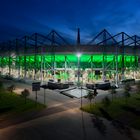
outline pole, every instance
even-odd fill
[[[136,78],[135,75],[136,77],[137,65],[137,39],[135,34],[135,40],[134,38],[135,42],[134,51],[134,55],[135,59],[133,60],[135,60],[134,65],[134,78]]]
[[[81,87],[81,109],[82,107],[82,85]]]
[[[46,99],[45,88],[44,89],[44,106],[46,103]]]
[[[81,54],[77,54],[78,60],[78,65],[77,63],[78,67],[78,73],[77,78],[78,76],[78,82],[77,83],[78,87],[80,87],[80,85],[81,85],[81,109],[82,107],[82,85],[80,84],[80,61]],[[78,88],[78,89],[79,89],[79,88]]]
[[[42,73],[43,69],[42,71],[43,67],[43,56],[41,54],[41,68],[40,66],[41,70],[40,68],[41,78],[41,84],[43,81],[43,71]]]
[[[42,73],[43,78],[43,82],[44,82],[44,78],[46,70],[45,68],[45,64],[46,60],[44,55],[43,57],[43,75]]]
[[[37,105],[37,90],[35,91],[36,97],[35,96],[36,103],[36,107]]]
[[[65,56],[65,73],[64,78],[66,83],[67,78],[66,80],[67,70],[67,61],[66,63],[67,59],[67,56]]]
[[[53,80],[55,80],[55,50],[54,46],[55,38],[55,31],[52,31],[51,42],[52,52],[51,56],[52,54],[51,59],[51,68],[52,72]]]
[[[1,57],[1,73],[3,76],[3,57]]]
[[[20,78],[20,56],[18,56],[18,78]]]
[[[106,31],[104,29],[103,36],[103,42],[104,40],[103,45],[103,81],[107,80],[106,79]]]
[[[116,44],[116,85],[118,88],[118,46]]]
[[[80,84],[80,57],[78,57],[78,76],[77,74],[78,78],[78,87]]]
[[[122,73],[121,80],[124,80],[125,76],[124,75],[125,71],[124,58],[124,33],[122,33],[122,47],[121,45],[122,51]]]
[[[11,57],[11,41],[9,41],[9,61],[8,59],[9,63],[8,61],[9,67],[9,76],[11,76],[11,60],[12,62]]]
[[[91,68],[92,80],[92,84],[93,82],[93,56],[91,56]]]
[[[38,49],[38,44],[37,39],[38,41],[37,34],[36,32],[35,35],[35,49],[34,47],[35,51],[34,62],[34,73],[35,71],[34,76],[34,80],[38,80],[36,79],[37,77],[36,76],[37,72],[37,68],[38,64],[37,65],[38,61],[37,59]]]
[[[27,66],[26,56],[27,52],[27,37],[25,35],[24,41],[25,45],[24,43],[24,78],[26,78],[26,74]]]

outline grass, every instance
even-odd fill
[[[27,98],[27,102],[25,105],[25,101],[24,98],[14,93],[11,93],[2,88],[0,90],[0,117],[4,116],[15,115],[25,113],[31,111],[37,110],[41,110],[41,109],[45,108],[45,105],[38,103],[36,105],[36,102],[32,100],[28,99]]]
[[[114,119],[116,119],[122,122],[123,122],[129,126],[134,127],[132,128],[140,129],[140,112],[139,108],[140,110],[140,94],[133,94],[132,96],[127,99],[127,103],[126,105],[125,98],[118,98],[114,99],[108,107],[105,107],[102,102],[90,105],[83,106],[82,109],[83,110],[89,113],[95,114],[95,115],[99,116],[104,117],[104,114],[101,113],[100,108],[102,108]],[[134,113],[136,112],[132,111],[137,109],[139,114],[135,114],[138,112]],[[132,110],[129,109],[129,108],[130,108],[134,109]],[[123,109],[125,108],[123,107],[127,108],[128,108],[128,109]]]

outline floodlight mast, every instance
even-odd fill
[[[78,81],[77,82],[78,88],[80,85],[80,56],[81,58],[80,47],[79,49],[80,45],[80,28],[78,28],[77,33],[77,54],[76,55],[78,59],[77,67],[78,69],[77,75],[78,79],[77,78]]]
[[[81,57],[81,53],[77,53],[77,57],[80,58]]]
[[[77,53],[78,63],[78,67],[77,65],[78,69],[77,76],[78,77],[77,86],[80,87],[81,85],[81,109],[82,107],[82,85],[80,83],[80,74],[81,76],[80,67],[80,58],[82,54],[81,53]]]
[[[80,61],[81,53],[77,53],[78,62],[77,66],[78,70],[77,76],[78,78],[78,82],[77,80],[78,87],[80,84]]]

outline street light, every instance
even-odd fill
[[[77,53],[78,61],[78,76],[77,74],[78,78],[78,82],[77,83],[79,88],[80,84],[80,58],[82,54],[81,53]],[[81,87],[81,109],[82,107],[82,85]]]
[[[77,57],[80,58],[82,54],[81,53],[77,53]]]
[[[78,76],[77,74],[78,78],[78,82],[77,82],[79,87],[80,83],[80,61],[81,53],[77,53],[78,61]]]

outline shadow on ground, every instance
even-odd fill
[[[106,128],[105,124],[104,124],[102,119],[101,119],[97,116],[92,116],[92,121],[95,128],[97,128],[98,131],[103,135],[107,134],[106,133]]]
[[[115,120],[110,116],[108,112],[107,112],[102,108],[100,108],[100,110],[104,118],[105,118],[109,121],[110,121],[114,128],[121,134],[126,136],[131,140],[139,140],[134,137],[132,132],[130,128],[124,124],[124,123],[117,120]],[[97,116],[91,116],[92,121],[95,128],[97,128],[98,131],[103,135],[107,134],[106,133],[106,126],[102,119],[101,119]]]

